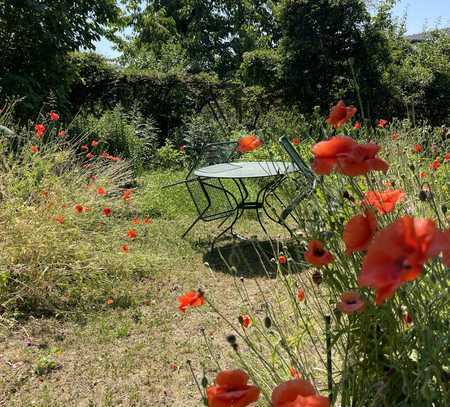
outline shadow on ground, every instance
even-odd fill
[[[209,250],[204,254],[203,259],[213,271],[236,275],[240,277],[248,278],[262,276],[272,278],[276,276],[277,264],[276,260],[280,252],[287,253],[295,259],[299,257],[299,246],[297,242],[293,240],[284,241],[268,240],[253,240],[235,240],[219,245],[212,250]]]

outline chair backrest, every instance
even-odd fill
[[[225,163],[235,160],[240,156],[237,150],[237,142],[221,142],[205,144],[198,149],[186,177],[186,185],[200,217],[204,220],[225,217],[235,209],[236,203],[223,184],[222,180],[212,178],[204,179],[195,175],[194,171],[199,168],[210,165]]]
[[[306,164],[299,154],[295,148],[286,136],[282,136],[279,141],[283,148],[289,156],[294,164],[303,175],[309,179],[314,180],[315,176],[311,170],[310,166]]]

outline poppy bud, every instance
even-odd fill
[[[206,388],[208,385],[208,380],[204,375],[201,381],[201,384],[203,388]]]
[[[410,164],[409,166],[410,170],[414,172],[415,171],[415,167],[414,164]]]
[[[266,316],[264,320],[264,324],[267,329],[270,329],[272,325],[272,321],[271,321],[270,317]]]
[[[426,192],[428,191],[421,190],[419,194],[419,196],[418,196],[421,201],[426,201],[429,197],[430,196],[427,194],[430,194]]]
[[[441,209],[443,214],[445,215],[447,211],[447,206],[446,205],[442,205]]]
[[[244,277],[240,277],[241,284],[242,283],[244,282]]]
[[[232,345],[236,344],[236,342],[237,340],[235,335],[231,334],[227,336],[226,339],[229,344]]]
[[[321,272],[317,270],[313,273],[312,278],[314,282],[316,285],[320,285],[322,282],[323,278]]]

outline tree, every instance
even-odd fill
[[[28,114],[38,109],[42,102],[51,90],[63,100],[67,84],[66,80],[67,68],[65,57],[68,52],[85,48],[92,49],[94,42],[104,34],[106,26],[114,22],[119,18],[120,10],[116,5],[115,0],[79,1],[73,0],[0,0],[0,91],[7,96],[26,96],[22,109]]]
[[[282,30],[281,50],[283,78],[287,97],[292,101],[300,103],[304,110],[310,111],[317,105],[326,108],[339,97],[349,94],[355,103],[358,98],[356,80],[360,85],[361,102],[370,101],[369,90],[378,89],[381,80],[385,60],[389,58],[383,34],[374,26],[363,0],[284,0],[280,12],[280,26]]]
[[[136,57],[149,50],[159,58],[163,58],[164,43],[179,44],[185,50],[189,63],[190,72],[209,71],[214,71],[222,78],[227,78],[233,75],[240,65],[244,53],[259,48],[269,48],[275,46],[279,37],[279,33],[273,11],[274,5],[279,1],[220,0],[151,0],[143,10],[139,3],[130,3],[128,9],[130,22],[134,35],[129,42],[119,42],[119,46],[124,53],[123,60],[128,63]]]

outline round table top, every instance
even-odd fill
[[[290,162],[275,161],[243,162],[237,161],[235,162],[225,163],[212,165],[200,168],[194,171],[195,176],[210,178],[228,178],[232,179],[247,178],[257,178],[281,175],[297,171],[297,168]]]

